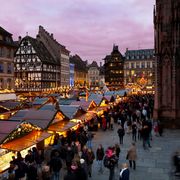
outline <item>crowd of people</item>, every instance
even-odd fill
[[[96,150],[93,147],[92,140],[94,135],[92,132],[92,123],[88,122],[80,125],[76,131],[68,130],[66,137],[56,134],[52,145],[40,151],[37,148],[33,147],[23,159],[21,155],[18,151],[17,158],[14,157],[10,163],[9,174],[9,179],[16,180],[21,180],[25,179],[30,180],[37,180],[41,179],[46,180],[59,180],[61,169],[65,169],[66,174],[64,176],[64,180],[74,180],[78,179],[85,180],[93,176],[92,167],[94,160],[97,160],[99,174],[103,174],[103,168],[105,167],[109,169],[109,180],[113,180],[114,176],[114,169],[119,166],[120,145],[124,143],[123,140],[124,135],[132,133],[132,146],[128,149],[126,158],[129,162],[129,167],[135,170],[136,168],[136,163],[137,155],[135,142],[138,140],[142,140],[142,145],[144,149],[151,148],[152,130],[154,130],[156,134],[162,136],[163,130],[163,125],[159,122],[152,123],[153,99],[152,95],[137,96],[135,95],[129,97],[114,107],[109,108],[101,117],[97,117],[93,120],[97,131],[97,123],[103,131],[110,130],[114,130],[114,124],[118,124],[118,129],[117,134],[119,137],[119,143],[109,147],[105,150],[101,143]],[[122,180],[129,180],[129,174],[130,172],[127,163],[123,163],[118,177]]]

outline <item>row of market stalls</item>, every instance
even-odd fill
[[[75,130],[79,127],[80,123],[84,123],[86,121],[91,121],[96,115],[101,116],[112,104],[116,102],[118,96],[113,94],[114,95],[109,95],[91,94],[86,102],[84,98],[77,101],[77,98],[66,99],[62,99],[56,95],[54,96],[49,96],[41,98],[37,97],[31,104],[31,108],[23,109],[15,109],[11,115],[6,119],[1,119],[0,122],[0,173],[6,170],[9,166],[12,156],[15,156],[15,152],[20,151],[23,157],[26,154],[28,149],[35,146],[41,149],[53,143],[55,134],[57,133],[66,136],[67,130]]]

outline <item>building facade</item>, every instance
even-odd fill
[[[154,90],[154,84],[155,78],[154,73],[155,69],[154,58],[154,49],[147,49],[133,50],[129,50],[127,49],[125,53],[124,72],[124,84],[127,85],[131,84],[135,84],[143,89],[149,88],[149,90]]]
[[[12,34],[11,34],[1,27],[0,28],[0,90],[2,93],[5,89],[9,89],[8,90],[14,89],[14,66],[13,62],[14,54],[16,47],[15,43],[14,43],[12,38]]]
[[[84,88],[88,86],[88,75],[87,66],[87,62],[82,60],[80,57],[81,56],[75,55],[74,56],[70,56],[70,63],[74,64],[74,86],[77,88]]]
[[[71,63],[70,64],[70,87],[74,87],[74,67],[75,65]]]
[[[69,57],[70,51],[66,49],[66,47],[61,44],[55,39],[54,38],[53,34],[48,32],[41,26],[39,26],[39,31],[37,37],[41,40],[48,50],[55,60],[56,60],[60,62],[60,86],[69,86],[70,82],[70,72]]]
[[[158,119],[168,127],[180,127],[180,0],[156,0],[156,4],[154,12],[155,46],[155,73],[156,81],[155,88],[156,86],[154,113],[154,119]]]
[[[98,65],[97,62],[93,61],[89,66],[88,64],[88,72],[89,86],[91,90],[97,90],[99,89],[100,81],[100,75],[99,77],[100,73],[100,70]]]
[[[100,65],[99,78],[99,82],[100,90],[101,88],[102,90],[105,85],[105,74],[104,67],[100,61]]]
[[[15,88],[16,92],[40,92],[47,91],[51,89],[56,88],[60,85],[60,64],[58,60],[53,57],[45,46],[40,40],[41,39],[35,39],[29,36],[27,36],[22,39],[16,52],[15,53],[14,63],[15,79]]]
[[[105,63],[104,62],[105,74],[105,80],[106,86],[110,89],[108,90],[113,90],[124,89],[124,58],[120,52],[119,52],[118,48],[119,47],[114,45],[111,54],[106,56],[104,59]]]

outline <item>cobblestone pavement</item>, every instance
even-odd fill
[[[130,180],[176,180],[180,179],[180,178],[174,176],[173,173],[172,156],[174,151],[175,151],[179,148],[180,150],[180,130],[165,130],[163,136],[164,137],[157,137],[153,135],[151,143],[152,147],[146,150],[143,149],[141,141],[136,142],[138,159],[137,160],[137,166],[136,170],[130,170]],[[119,139],[117,135],[117,124],[114,130],[100,131],[96,132],[93,141],[93,149],[96,153],[97,145],[102,144],[105,149],[109,146],[113,145],[119,142]],[[132,141],[131,134],[126,134],[124,138],[124,143],[121,147],[121,151],[120,155],[119,164],[128,161],[124,158],[126,158],[127,151],[130,146]],[[108,180],[109,172],[107,168],[104,168],[103,174],[98,174],[97,167],[97,162],[94,160],[92,177],[88,179],[95,180]],[[119,180],[119,169],[121,168],[116,168],[115,173],[115,180]]]

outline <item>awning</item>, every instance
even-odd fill
[[[56,123],[49,126],[48,130],[51,131],[60,132],[64,132],[70,129],[78,124],[78,123],[70,121],[60,121]]]
[[[95,117],[97,115],[93,112],[88,112],[84,114],[78,117],[77,117],[73,119],[77,119],[83,121],[88,121]]]
[[[20,138],[12,140],[12,141],[6,143],[1,145],[2,150],[3,149],[6,149],[14,151],[21,151],[34,145],[51,136],[51,134],[43,131],[37,131],[35,130],[26,135]]]

